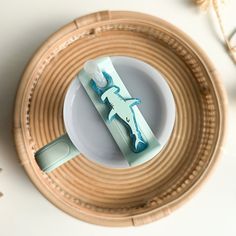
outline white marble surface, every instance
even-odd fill
[[[236,132],[236,67],[225,52],[215,33],[215,29],[210,17],[206,14],[201,14],[191,4],[191,0],[140,0],[136,1],[128,0],[85,0],[48,0],[34,1],[26,0],[16,1],[10,0],[6,1],[0,0],[0,53],[1,57],[0,64],[0,167],[4,169],[0,174],[0,190],[5,194],[0,200],[0,236],[8,236],[71,235],[96,236],[117,235],[189,235],[193,236],[202,235],[225,235],[230,236],[236,235],[236,228],[235,224],[236,214],[236,140],[235,136]],[[156,222],[141,227],[117,228],[109,228],[87,224],[71,217],[55,207],[42,196],[30,181],[20,165],[13,145],[12,128],[12,115],[15,92],[22,72],[27,62],[36,49],[47,37],[61,26],[79,16],[102,9],[119,10],[129,10],[140,11],[158,16],[170,22],[179,27],[194,39],[207,53],[219,70],[223,82],[226,88],[229,100],[229,128],[227,143],[222,157],[210,178],[193,199],[169,216]],[[226,9],[228,32],[236,28],[233,19],[236,8],[236,1],[228,0],[228,5]]]

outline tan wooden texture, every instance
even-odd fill
[[[217,159],[222,149],[224,137],[226,120],[226,99],[216,72],[214,68],[202,51],[183,33],[168,23],[155,17],[135,12],[113,11],[104,11],[95,13],[79,18],[65,26],[49,38],[36,53],[26,68],[19,87],[15,105],[14,132],[16,145],[20,160],[31,180],[44,195],[55,205],[72,216],[91,223],[110,226],[120,226],[139,225],[151,222],[169,214],[192,196],[209,174]],[[63,116],[62,112],[65,93],[70,83],[81,68],[86,60],[104,55],[124,55],[134,57],[149,63],[163,74],[169,83],[175,98],[177,115],[173,133],[168,143],[158,157],[138,167],[126,169],[110,169],[95,164],[86,159],[83,155],[72,160],[49,174],[41,173],[34,159],[35,151],[50,141],[64,133]]]

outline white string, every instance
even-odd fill
[[[225,2],[224,0],[194,0],[194,2],[204,10],[208,10],[211,7],[213,7],[213,9],[217,17],[218,22],[220,27],[221,32],[225,42],[225,44],[234,62],[236,63],[236,46],[232,46],[228,38],[228,37],[225,32],[225,28],[222,19],[222,17],[220,9]]]

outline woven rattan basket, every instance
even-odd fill
[[[139,225],[151,222],[169,214],[187,200],[199,187],[206,178],[214,165],[221,151],[225,132],[225,97],[214,68],[202,51],[183,33],[168,23],[155,17],[135,12],[113,11],[104,11],[95,13],[79,18],[65,26],[49,38],[36,53],[26,68],[17,93],[15,108],[14,132],[16,145],[20,160],[31,180],[44,195],[48,199],[59,208],[71,215],[85,221],[96,224],[112,226],[120,226]],[[70,161],[49,174],[41,172],[34,159],[34,154],[36,150],[65,132],[63,121],[63,102],[67,88],[86,60],[97,57],[103,55],[122,55],[134,57],[150,64],[164,75],[172,90],[176,104],[176,120],[173,133],[168,143],[158,157],[138,167],[126,169],[110,169],[95,164],[88,160],[82,155]]]

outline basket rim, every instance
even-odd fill
[[[170,23],[155,16],[143,13],[132,11],[104,11],[87,14],[78,18],[62,27],[48,38],[33,55],[26,66],[20,81],[19,82],[15,99],[14,112],[14,137],[17,151],[19,158],[23,164],[24,169],[32,182],[47,199],[65,212],[77,218],[78,218],[78,213],[74,209],[68,210],[66,206],[54,195],[51,189],[46,189],[44,184],[36,174],[29,164],[25,163],[27,161],[25,157],[27,154],[20,146],[24,145],[24,131],[21,127],[21,112],[23,108],[22,104],[25,88],[30,74],[32,70],[37,63],[41,55],[43,55],[47,48],[52,45],[63,36],[77,29],[78,29],[78,22],[83,22],[85,19],[95,15],[105,14],[108,20],[118,19],[122,16],[131,19],[144,19],[149,22],[154,22],[166,27],[188,46],[191,45],[191,49],[196,54],[211,78],[212,83],[216,97],[220,116],[219,133],[216,146],[212,154],[212,158],[204,172],[198,180],[183,194],[179,197],[165,205],[156,209],[143,213],[137,215],[122,217],[122,219],[101,217],[96,215],[88,215],[87,212],[81,212],[81,219],[90,223],[109,226],[126,226],[128,225],[121,220],[127,218],[130,222],[129,225],[137,225],[151,222],[169,214],[174,210],[178,208],[189,199],[192,197],[195,192],[199,190],[203,182],[208,179],[223,150],[223,145],[225,144],[227,127],[228,123],[227,122],[227,98],[225,89],[218,73],[211,61],[203,50],[198,46],[196,42],[192,39],[184,32]],[[88,24],[93,24],[97,21],[93,21]]]

